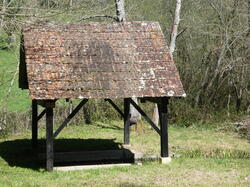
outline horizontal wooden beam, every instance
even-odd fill
[[[56,99],[54,100],[37,100],[38,105],[40,105],[46,108],[54,108],[55,107]]]
[[[154,123],[145,113],[132,99],[129,99],[131,104],[133,105],[142,116],[152,127],[160,136],[161,134],[161,133],[159,129]]]
[[[75,108],[64,121],[60,126],[55,132],[54,134],[54,138],[56,138],[56,137],[64,128],[77,113],[83,106],[83,105],[87,103],[88,99],[83,99]]]
[[[162,100],[158,97],[154,97],[156,98],[152,97],[154,98],[150,97],[142,97],[144,98],[140,98],[140,101],[143,103],[147,102],[147,101],[155,103],[158,103]]]

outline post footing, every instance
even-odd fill
[[[124,143],[122,144],[124,148],[130,148],[131,146],[131,144],[126,144]]]
[[[171,157],[160,157],[160,163],[163,164],[167,164],[171,163]]]

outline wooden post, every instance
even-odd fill
[[[160,117],[159,123],[160,121],[160,129],[161,133],[160,137],[161,143],[161,157],[164,158],[169,157],[168,139],[168,107],[167,109],[168,103],[168,97],[163,97],[162,99],[161,97],[161,101],[159,104],[158,102],[159,119]]]
[[[130,122],[129,109],[130,105],[129,98],[125,98],[124,101],[124,144],[127,145],[130,143]]]
[[[53,108],[51,107],[47,107],[46,110],[46,167],[47,171],[52,171],[53,169],[54,158],[53,143],[54,138],[53,137]]]
[[[32,147],[33,149],[37,149],[38,132],[38,120],[37,118],[38,114],[37,105],[38,107],[37,102],[37,100],[32,100]]]

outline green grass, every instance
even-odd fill
[[[6,108],[10,111],[18,111],[18,112],[27,110],[30,103],[27,90],[22,90],[18,88],[18,72],[15,77],[15,75],[19,59],[18,55],[15,51],[5,50],[0,50],[0,104],[1,108]],[[11,87],[11,82],[14,78],[14,83]]]
[[[157,163],[145,163],[141,166],[120,167],[108,169],[101,169],[80,171],[58,172],[49,173],[40,171],[33,171],[28,169],[18,168],[2,170],[0,171],[1,177],[1,186],[74,186],[150,186],[225,186],[249,186],[250,181],[249,176],[249,167],[245,164],[249,164],[250,162],[245,160],[239,160],[227,159],[223,160],[207,159],[206,160],[198,158],[196,159],[175,159],[169,166],[165,165],[160,165]]]
[[[29,139],[30,135],[29,131],[14,135],[0,140],[0,186],[79,186],[180,186],[250,186],[250,145],[248,141],[238,137],[238,135],[230,132],[221,132],[214,130],[207,130],[199,128],[195,129],[191,128],[169,127],[170,141],[170,150],[175,153],[176,158],[174,158],[170,165],[162,165],[155,162],[144,162],[142,166],[134,165],[127,167],[120,167],[101,169],[79,171],[61,172],[58,171],[49,173],[35,163],[32,159]],[[64,129],[57,139],[55,148],[63,151],[81,149],[109,149],[112,147],[121,146],[123,135],[122,122],[113,121],[108,124],[101,123],[97,123],[90,125],[79,125],[73,124]],[[131,136],[131,149],[145,153],[159,154],[159,136],[144,123],[137,132],[132,129]],[[39,130],[39,137],[44,139],[45,133],[42,122],[42,126]]]

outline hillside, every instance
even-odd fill
[[[0,93],[0,103],[1,109],[6,109],[9,111],[13,111],[20,112],[29,110],[30,105],[30,101],[29,99],[27,90],[22,90],[18,88],[18,67],[19,59],[18,54],[17,54],[13,51],[4,50],[0,50],[0,88],[1,86]]]

